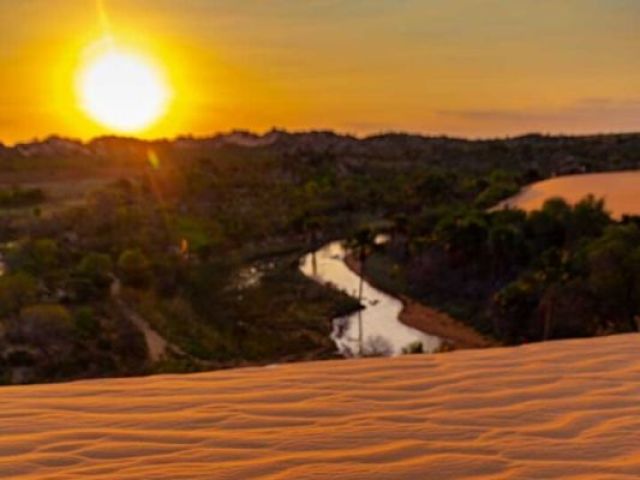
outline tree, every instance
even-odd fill
[[[101,289],[108,287],[111,281],[111,275],[113,271],[113,263],[109,255],[94,252],[88,254],[83,257],[77,268],[78,274],[84,277],[93,283],[96,287]]]
[[[580,240],[587,238],[596,238],[602,235],[604,230],[612,221],[610,216],[605,207],[604,200],[595,198],[593,195],[589,195],[575,205],[573,209],[569,226],[569,241],[573,244]]]
[[[573,279],[573,280],[554,283],[547,288],[542,297],[538,306],[538,310],[542,323],[542,341],[554,338],[567,338],[593,336],[597,333],[599,325],[596,306],[591,292],[583,279]]]
[[[100,323],[96,318],[94,311],[91,307],[82,307],[77,310],[73,318],[75,328],[79,335],[84,338],[90,338],[97,337],[100,331]]]
[[[356,231],[354,235],[347,241],[347,247],[351,250],[355,252],[359,265],[359,277],[358,300],[362,305],[363,292],[365,273],[365,269],[366,261],[371,251],[375,245],[375,234],[371,228],[363,227]],[[359,324],[359,346],[360,354],[363,354],[363,329],[361,313],[360,311],[358,318]]]
[[[590,287],[605,310],[603,314],[621,320],[629,326],[632,331],[638,330],[634,318],[640,306],[640,230],[635,224],[610,226],[605,231],[602,237],[591,243],[588,248],[589,275],[588,279]]]
[[[312,269],[313,275],[317,275],[317,265],[316,250],[318,246],[318,242],[319,234],[322,228],[323,220],[321,217],[306,214],[304,215],[302,228],[307,237],[307,241],[311,249],[312,261]]]
[[[509,266],[513,265],[517,261],[518,256],[522,256],[525,249],[525,240],[521,230],[514,226],[508,225],[495,225],[489,230],[488,239],[488,243],[493,265],[493,275],[498,276],[505,273]]]
[[[519,187],[517,182],[513,175],[502,170],[494,170],[489,177],[488,185],[477,197],[475,201],[476,206],[480,208],[488,208],[493,206],[502,200],[504,200],[518,193]]]
[[[444,202],[454,196],[457,179],[456,175],[450,172],[446,172],[438,170],[428,171],[418,176],[417,184],[415,188],[415,192],[419,199],[420,203],[432,205]]]
[[[8,257],[8,263],[14,269],[22,269],[34,275],[43,275],[59,267],[60,255],[58,244],[55,240],[47,238],[42,238],[27,242],[18,249],[12,251]]]
[[[21,308],[35,301],[37,292],[37,283],[35,279],[29,275],[24,273],[16,273],[0,277],[0,316],[10,315],[19,312]]]
[[[409,220],[406,214],[398,214],[393,217],[393,227],[392,242],[399,246],[401,259],[406,260],[410,257],[409,224]]]
[[[541,210],[534,211],[529,216],[527,222],[527,232],[535,254],[537,254],[553,247],[561,248],[567,245],[568,235],[568,230],[572,213],[571,207],[563,198],[553,198],[546,201]]]
[[[508,285],[495,295],[493,299],[491,313],[494,324],[494,335],[498,338],[504,338],[508,343],[526,341],[531,337],[531,319],[540,298],[542,287],[538,278],[534,275],[526,275]]]
[[[123,283],[129,286],[136,287],[142,287],[147,285],[150,279],[150,263],[145,255],[136,249],[134,250],[127,250],[122,253],[119,258],[117,264],[118,269],[122,276]]]
[[[58,360],[57,353],[62,354],[68,352],[68,346],[73,337],[73,318],[67,309],[61,305],[55,304],[42,304],[25,307],[21,310],[19,331],[27,342],[37,347],[49,357],[54,357]]]
[[[435,231],[436,240],[447,249],[453,259],[461,263],[466,263],[479,257],[485,249],[487,243],[488,233],[488,225],[481,212],[471,211],[446,215],[437,225]]]
[[[558,285],[553,285],[546,289],[540,302],[538,307],[542,314],[543,318],[543,326],[542,341],[546,341],[550,338],[554,322],[553,321],[556,310],[556,305],[560,299],[561,292],[560,294],[561,287]]]

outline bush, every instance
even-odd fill
[[[17,187],[9,190],[0,190],[0,208],[15,208],[33,206],[44,202],[45,198],[44,192],[38,188],[29,188],[25,189]]]
[[[41,238],[26,242],[20,248],[13,251],[8,256],[8,262],[12,269],[22,269],[36,275],[42,275],[56,269],[60,264],[60,250],[56,240],[49,238]]]
[[[78,273],[83,276],[88,278],[98,286],[102,286],[109,285],[110,281],[109,275],[113,272],[113,263],[109,255],[97,253],[90,253],[85,255],[78,266]]]
[[[424,349],[423,345],[421,341],[414,341],[402,349],[402,353],[405,355],[416,354],[420,354],[424,353]]]
[[[95,337],[100,333],[100,323],[96,318],[93,309],[90,307],[81,307],[75,312],[74,321],[75,328],[80,335],[81,336],[86,338]]]
[[[17,273],[0,277],[0,315],[4,316],[17,313],[23,307],[35,301],[37,290],[37,281],[32,277],[24,273]]]
[[[54,350],[67,353],[68,349],[68,342],[72,339],[74,326],[72,315],[64,306],[56,304],[41,304],[23,308],[20,313],[20,325],[19,330],[26,341],[40,348],[44,351],[50,353]]]
[[[73,286],[78,296],[82,299],[89,299],[98,297],[102,297],[106,294],[111,283],[111,275],[113,271],[113,264],[110,256],[98,253],[89,253],[83,257],[77,268],[77,277],[75,282],[73,282]]]
[[[122,277],[123,283],[128,286],[135,287],[143,287],[148,285],[150,278],[150,264],[146,256],[138,250],[125,250],[120,256],[117,263],[118,269]]]

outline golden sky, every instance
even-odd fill
[[[147,137],[170,136],[187,133],[201,135],[237,127],[263,131],[275,126],[291,129],[328,128],[359,134],[394,130],[479,137],[512,135],[534,131],[572,133],[640,130],[640,2],[633,0],[103,0],[106,22],[101,19],[98,0],[0,0],[0,61],[0,141],[7,143],[55,134],[84,138],[109,133],[79,109],[73,82],[88,47],[104,36],[107,25],[116,41],[144,53],[164,68],[175,93],[167,115],[141,135]]]

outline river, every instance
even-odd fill
[[[360,356],[359,333],[359,323],[363,326],[363,355],[382,355],[393,356],[402,354],[404,349],[410,345],[420,343],[424,352],[435,352],[441,345],[441,340],[437,337],[425,334],[402,323],[399,319],[403,306],[400,300],[379,290],[365,281],[363,291],[363,310],[347,316],[333,319],[333,327],[332,338],[336,344],[340,353],[345,356]],[[315,269],[313,254],[306,255],[301,262],[301,271],[307,276],[323,284],[330,284],[356,298],[360,280],[358,275],[349,269],[344,260],[347,253],[340,240],[326,245],[315,252]]]
[[[375,288],[365,281],[363,288],[363,310],[350,315],[333,319],[333,328],[332,337],[340,353],[345,356],[360,356],[359,327],[361,322],[363,330],[363,355],[386,355],[390,356],[402,354],[406,347],[420,343],[424,352],[433,352],[441,346],[441,340],[437,337],[425,334],[400,322],[399,315],[403,308],[402,301]],[[339,240],[326,245],[315,252],[316,266],[314,270],[313,254],[306,255],[301,262],[301,269],[304,274],[322,284],[330,284],[356,298],[360,280],[358,276],[348,268],[344,261],[346,252]],[[0,276],[5,273],[5,264],[0,250]]]

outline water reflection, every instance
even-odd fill
[[[402,354],[403,350],[412,344],[421,343],[424,352],[432,352],[438,349],[442,343],[440,339],[409,327],[399,321],[399,315],[403,307],[399,300],[375,288],[364,281],[362,302],[364,309],[351,315],[334,319],[332,337],[342,355],[349,356],[370,355],[381,355],[390,356]],[[344,262],[346,253],[341,241],[336,241],[325,246],[313,254],[309,254],[302,259],[301,269],[304,274],[324,284],[330,284],[354,297],[358,297],[359,277],[348,268]],[[362,342],[358,339],[362,331]],[[360,353],[360,344],[364,350]],[[361,322],[362,329],[358,328]]]

